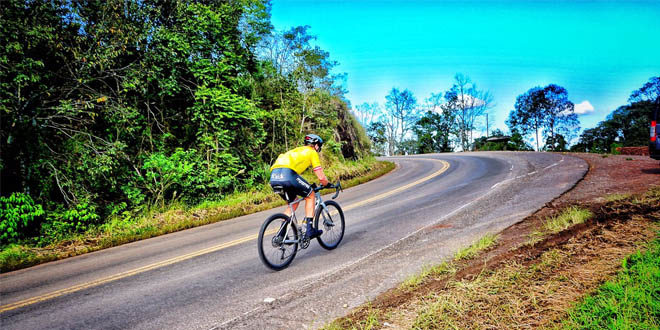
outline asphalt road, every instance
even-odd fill
[[[573,186],[587,171],[588,165],[582,160],[561,153],[487,153],[438,154],[391,158],[397,165],[396,170],[376,180],[344,191],[337,200],[345,210],[346,232],[340,247],[332,251],[323,250],[314,240],[307,250],[300,251],[291,265],[281,272],[271,271],[261,264],[256,249],[256,234],[265,217],[284,208],[271,210],[10,273],[0,275],[0,329],[212,329],[299,328],[318,327],[400,282],[426,265],[439,263],[487,233],[495,233],[522,219]]]

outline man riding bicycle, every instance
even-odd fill
[[[289,203],[295,200],[296,196],[304,197],[305,203],[306,236],[310,239],[320,236],[323,231],[313,228],[312,221],[315,203],[315,195],[313,192],[313,187],[304,179],[299,175],[311,166],[314,172],[323,186],[328,185],[328,181],[321,166],[319,155],[324,141],[317,135],[313,134],[309,134],[304,137],[304,146],[290,150],[283,154],[280,154],[271,168],[270,185],[284,199]],[[291,212],[288,207],[285,213],[287,217],[291,217]],[[298,206],[298,203],[292,206],[294,213]]]

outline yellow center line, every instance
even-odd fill
[[[214,246],[197,251],[127,271],[89,282],[58,290],[31,298],[0,306],[0,313],[8,311],[51,299],[67,294],[75,292],[124,278],[169,265],[199,256],[217,251],[243,243],[256,239],[258,234],[247,236]],[[350,205],[343,208],[343,210],[349,210],[377,200],[382,199],[421,183],[429,180],[443,173],[449,168],[449,164],[445,161],[441,160],[429,159],[424,159],[443,163],[443,167],[439,170],[430,175],[411,183],[387,192],[356,203]],[[272,230],[273,233],[278,230]]]
[[[427,176],[416,181],[400,187],[378,195],[362,201],[358,202],[342,208],[344,211],[356,208],[380,199],[382,199],[405,190],[409,189],[409,188],[429,180],[444,173],[450,166],[448,162],[441,160],[422,158],[417,158],[419,159],[430,160],[442,163],[443,167],[437,171]]]

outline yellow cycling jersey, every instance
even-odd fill
[[[277,168],[288,168],[293,170],[297,173],[300,174],[305,171],[308,167],[312,166],[314,170],[321,167],[319,156],[315,149],[311,146],[303,146],[290,150],[283,154],[280,154],[275,162],[271,167],[271,171]]]

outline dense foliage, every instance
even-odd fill
[[[349,114],[340,77],[330,74],[334,65],[328,53],[312,45],[305,26],[284,32],[272,31],[269,2],[258,0],[204,1],[184,0],[157,2],[131,0],[45,1],[7,0],[0,7],[0,102],[1,196],[22,193],[22,205],[33,205],[34,210],[18,213],[3,208],[2,221],[10,226],[39,227],[43,231],[82,231],[114,214],[175,200],[191,203],[220,198],[227,193],[261,184],[267,179],[268,164],[282,151],[298,144],[304,134],[313,131],[329,141],[326,152],[334,152],[336,157],[359,158],[370,146],[364,132]],[[42,217],[41,207],[47,211],[44,220],[15,221],[10,219],[29,219]],[[3,240],[18,238],[3,232]]]
[[[648,145],[649,137],[649,119],[654,109],[660,109],[660,77],[652,77],[646,84],[636,91],[633,91],[629,99],[630,104],[622,106],[613,111],[606,119],[593,128],[584,130],[579,139],[578,143],[571,147],[571,151],[592,152],[602,153],[613,152],[613,149],[618,146],[630,147],[635,146],[644,146]]]
[[[517,131],[515,129],[507,140],[488,141],[488,137],[483,136],[474,140],[474,149],[480,151],[532,151],[534,150],[529,144],[525,142],[524,137]],[[497,129],[491,132],[490,136],[501,138],[506,136],[501,130]]]

